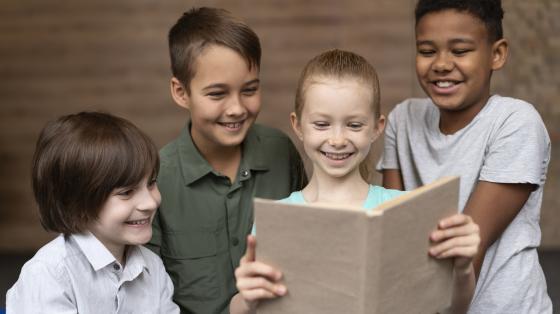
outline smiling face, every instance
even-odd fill
[[[141,245],[146,243],[151,239],[152,233],[151,223],[155,213],[161,201],[161,196],[154,179],[145,178],[135,187],[125,187],[115,189],[104,204],[99,214],[97,219],[89,223],[88,230],[92,232],[100,242],[102,242],[118,261],[122,261],[125,245]]]
[[[172,79],[171,86],[173,97],[179,105],[190,110],[192,126],[191,133],[194,142],[203,155],[206,151],[239,146],[244,139],[249,129],[254,122],[260,110],[260,89],[258,75],[258,70],[256,66],[249,67],[245,59],[231,48],[215,45],[206,48],[197,58],[195,75],[191,81],[189,93],[176,78]]]
[[[376,128],[372,103],[372,90],[369,86],[355,79],[341,78],[343,79],[319,77],[309,82],[305,89],[301,117],[296,117],[295,113],[292,114],[292,125],[298,137],[302,140],[304,149],[314,166],[314,175],[325,175],[338,178],[343,178],[353,175],[359,176],[359,165],[367,157],[372,143],[378,136],[380,128]]]
[[[486,103],[490,94],[490,82],[492,71],[501,68],[505,62],[505,57],[503,49],[505,41],[501,40],[491,43],[488,38],[488,33],[484,23],[469,13],[449,9],[426,14],[418,22],[416,28],[416,43],[417,47],[416,60],[416,70],[419,82],[425,92],[442,112],[462,115],[465,120],[472,120]]]

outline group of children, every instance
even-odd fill
[[[447,175],[461,176],[459,213],[440,221],[428,238],[433,242],[428,254],[437,259],[453,258],[454,280],[451,313],[552,313],[552,307],[536,251],[540,241],[539,214],[550,151],[550,141],[540,116],[528,102],[490,94],[491,73],[504,65],[509,49],[501,28],[503,13],[500,0],[419,0],[416,9],[416,74],[428,98],[404,100],[385,118],[380,111],[379,79],[373,67],[362,57],[346,50],[328,50],[309,61],[301,75],[290,120],[294,131],[313,167],[309,183],[296,148],[282,132],[254,123],[260,109],[260,44],[257,35],[245,24],[221,9],[197,8],[185,13],[169,31],[169,47],[172,67],[171,92],[174,102],[190,111],[190,118],[179,137],[158,152],[149,138],[131,123],[109,114],[88,112],[64,116],[46,125],[37,142],[32,171],[33,189],[44,229],[62,234],[39,250],[22,269],[19,280],[7,293],[7,313],[253,313],[260,300],[285,296],[289,288],[282,284],[282,271],[255,259],[256,236],[250,235],[253,227],[252,201],[255,196],[295,203],[325,202],[357,205],[367,210],[398,195]],[[368,184],[366,166],[372,143],[384,135],[386,144],[377,168],[383,175],[383,187]]]

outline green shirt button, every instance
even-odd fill
[[[233,198],[233,193],[229,193],[231,194],[227,194],[227,198],[229,199]]]
[[[238,238],[234,237],[233,239],[232,237],[232,242],[233,246],[237,246],[239,243],[239,242]]]

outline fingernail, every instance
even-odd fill
[[[279,286],[277,286],[276,290],[277,294],[282,295],[284,295],[285,294],[287,290],[285,286],[281,285]]]

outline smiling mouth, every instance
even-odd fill
[[[242,122],[218,122],[218,124],[226,128],[227,129],[235,130],[240,129],[244,122],[245,121],[240,121]]]
[[[147,219],[136,220],[126,221],[125,223],[129,225],[136,226],[142,226],[150,223],[150,218],[145,218]]]
[[[435,81],[430,82],[436,86],[436,87],[445,89],[446,88],[450,88],[455,86],[459,84],[460,83],[459,81],[445,80],[438,80],[436,81]]]
[[[321,152],[323,155],[329,159],[336,160],[343,160],[349,158],[354,153],[337,153]]]

